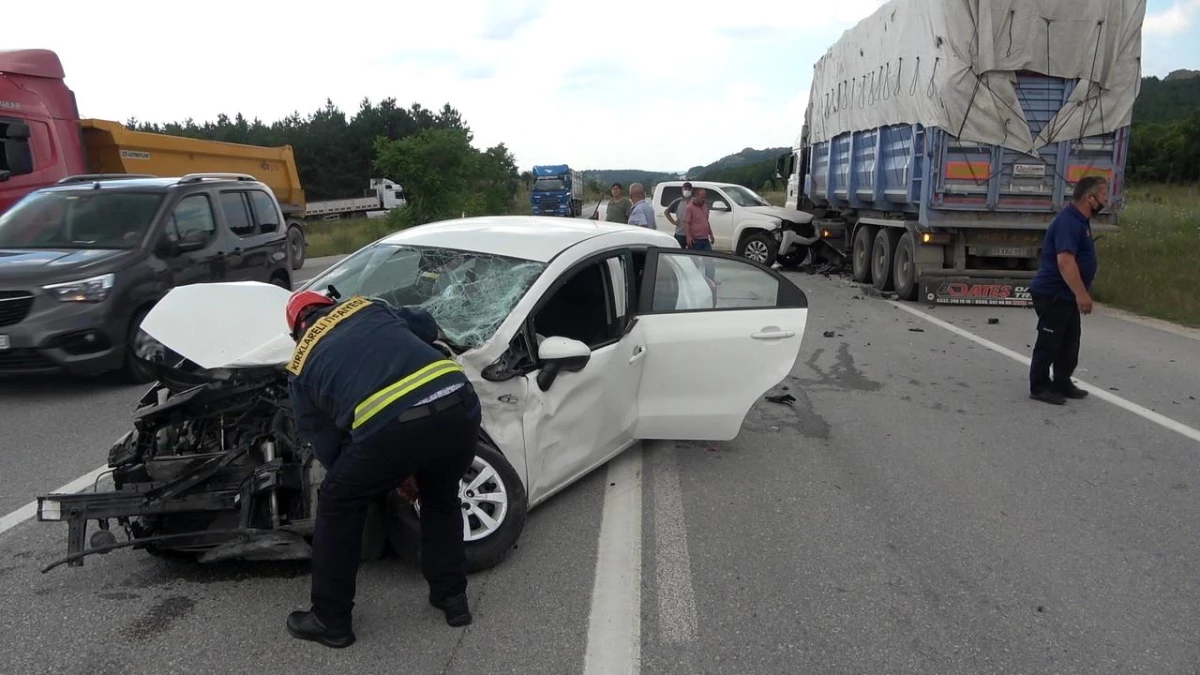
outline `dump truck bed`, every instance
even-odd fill
[[[204,140],[146,132],[131,131],[122,124],[105,120],[83,119],[80,123],[89,171],[96,173],[134,173],[168,177],[200,172],[246,173],[252,175],[271,188],[285,213],[291,216],[302,217],[305,209],[305,200],[291,146],[264,147]]]

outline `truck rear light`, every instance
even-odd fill
[[[948,245],[951,241],[951,235],[948,233],[927,233],[929,232],[921,234],[921,243],[928,245]]]

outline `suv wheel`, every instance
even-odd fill
[[[755,234],[744,238],[737,254],[769,267],[775,263],[778,245],[766,234]]]
[[[299,227],[293,225],[288,227],[287,247],[290,263],[293,270],[301,269],[306,259],[306,246],[304,234]]]

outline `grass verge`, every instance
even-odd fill
[[[1121,232],[1104,235],[1097,243],[1099,270],[1093,290],[1095,300],[1128,311],[1193,327],[1200,327],[1200,265],[1197,261],[1200,253],[1200,190],[1196,187],[1172,187],[1157,185],[1144,185],[1127,188],[1127,204],[1120,216]]]

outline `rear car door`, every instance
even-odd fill
[[[219,200],[226,227],[231,235],[232,247],[227,256],[230,281],[254,281],[269,282],[273,266],[272,254],[277,253],[284,255],[283,250],[285,239],[281,231],[280,217],[271,197],[256,189],[232,189],[219,191]],[[262,205],[265,200],[267,206]]]
[[[634,434],[637,439],[730,440],[738,434],[748,410],[769,390],[787,377],[798,357],[807,322],[808,302],[805,293],[782,274],[744,258],[713,252],[653,248],[648,251],[639,300],[638,323],[646,352],[637,395],[638,419]]]

